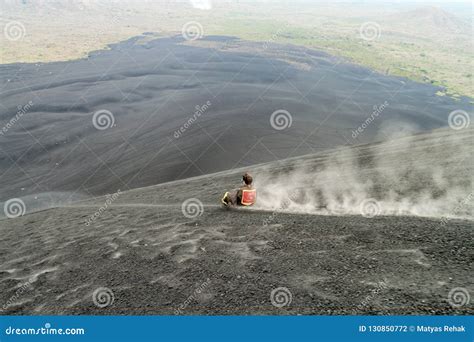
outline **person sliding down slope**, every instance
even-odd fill
[[[234,205],[246,206],[250,206],[254,204],[256,200],[256,189],[254,189],[252,185],[253,179],[249,173],[245,173],[242,178],[244,184],[240,188],[233,190],[229,192],[226,192],[221,200],[222,204],[227,207]]]

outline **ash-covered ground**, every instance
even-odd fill
[[[472,187],[472,164],[451,150],[450,140],[455,134],[458,146],[473,144],[470,131],[441,130],[433,133],[411,137],[409,150],[399,148],[406,138],[388,143],[360,146],[245,168],[253,173],[260,196],[256,208],[228,211],[217,204],[223,191],[238,184],[243,168],[129,191],[117,189],[107,197],[99,197],[55,208],[0,221],[0,300],[5,314],[268,314],[273,315],[320,314],[473,314],[472,304],[460,297],[474,291],[472,275],[473,245],[472,203],[468,200]],[[404,190],[391,184],[362,189],[375,200],[377,211],[368,211],[355,200],[352,208],[342,196],[338,207],[334,202],[346,172],[333,179],[336,194],[311,199],[312,212],[305,203],[311,191],[296,198],[277,193],[283,205],[275,205],[266,192],[274,189],[268,181],[272,174],[277,185],[283,176],[301,175],[302,165],[311,166],[313,179],[333,168],[341,153],[346,158],[355,158],[353,163],[339,165],[358,165],[354,173],[370,172],[376,184],[388,164],[385,160],[375,161],[382,150],[399,168],[403,167],[405,153],[411,153],[418,162],[412,170],[417,175],[402,172],[398,181],[412,184],[414,191],[406,193],[405,200],[414,200],[416,192],[422,193],[432,186],[438,174],[456,173],[458,180],[449,184],[460,189],[456,194],[440,189],[433,191],[433,204],[441,195],[450,202],[436,214],[384,210],[393,189]],[[314,181],[311,188],[325,185]],[[373,162],[355,163],[367,159]]]
[[[441,88],[379,73],[318,51],[296,46],[242,41],[233,37],[209,36],[191,43],[180,37],[156,39],[150,34],[110,46],[109,50],[92,52],[88,58],[65,62],[0,65],[0,201],[27,195],[44,197],[52,193],[73,193],[72,198],[61,197],[65,202],[83,194],[98,196],[119,188],[126,190],[266,162],[322,151],[339,146],[385,140],[401,132],[421,132],[447,126],[449,113],[455,110],[472,110],[471,99],[462,97],[457,100],[436,94]],[[272,120],[272,114],[279,110],[279,120]]]

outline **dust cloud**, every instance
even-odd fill
[[[356,146],[335,150],[328,153],[295,159],[276,168],[266,168],[257,174],[256,185],[259,192],[258,208],[268,210],[278,210],[290,212],[338,215],[345,214],[354,214],[369,217],[377,215],[413,215],[417,216],[473,219],[473,165],[472,161],[473,141],[473,130],[456,131],[449,129],[441,129],[428,134],[400,136],[397,131],[397,138],[377,144]]]

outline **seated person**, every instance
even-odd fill
[[[256,191],[252,185],[253,179],[251,175],[246,172],[242,177],[244,185],[239,188],[225,193],[221,201],[226,206],[231,205],[235,205],[250,206],[254,204],[256,200]]]

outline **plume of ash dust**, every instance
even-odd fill
[[[208,10],[212,9],[212,4],[211,0],[191,0],[191,4],[195,9]]]
[[[281,162],[279,167],[274,165],[257,171],[255,185],[258,190],[258,199],[257,208],[268,210],[278,210],[290,212],[338,215],[345,214],[354,214],[367,216],[382,215],[407,215],[473,219],[473,172],[472,153],[473,149],[472,130],[456,131],[443,129],[428,134],[407,136],[378,144],[365,145],[337,150],[324,155],[320,154]]]

